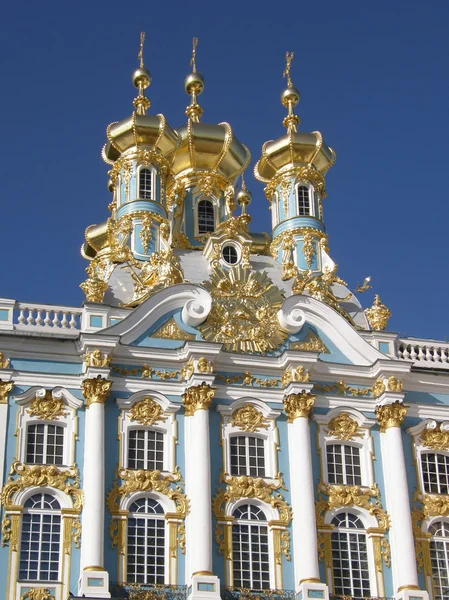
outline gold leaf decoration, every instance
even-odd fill
[[[290,349],[312,352],[325,353],[329,353],[329,350],[319,337],[311,333],[310,332],[305,341],[290,342]]]
[[[213,399],[215,395],[216,389],[207,384],[203,383],[201,385],[189,387],[182,396],[185,407],[185,416],[192,417],[197,410],[208,410],[210,407]]]
[[[165,422],[168,418],[162,413],[164,412],[161,406],[149,396],[148,396],[133,405],[130,411],[130,416],[132,421],[136,421],[143,425],[150,426],[160,421]]]
[[[153,333],[152,337],[161,339],[182,340],[195,340],[196,336],[192,334],[185,332],[176,322],[173,317],[163,325],[157,330]]]
[[[112,357],[98,349],[96,349],[91,352],[84,354],[84,361],[87,367],[96,367],[101,367],[99,368],[109,367]]]
[[[376,407],[376,416],[380,425],[380,431],[384,432],[391,427],[400,427],[404,421],[408,408],[408,407],[398,401],[393,403]]]
[[[376,331],[380,331],[386,329],[388,322],[392,315],[391,311],[381,301],[379,295],[376,294],[373,305],[369,308],[364,311],[366,315],[369,323],[372,329]]]
[[[429,423],[421,434],[420,439],[421,444],[426,447],[433,450],[440,450],[444,451],[449,449],[449,423],[445,422],[443,423],[435,424]]]
[[[44,398],[36,398],[31,404],[27,411],[30,416],[40,419],[49,420],[56,420],[67,415],[68,413],[64,401],[60,398],[54,398],[51,391],[46,391]]]
[[[2,379],[0,379],[0,404],[7,404],[8,402],[8,397],[14,386],[14,382],[12,381],[2,381]]]
[[[213,300],[212,308],[206,321],[199,327],[204,340],[223,344],[226,351],[250,353],[263,353],[278,349],[288,339],[288,333],[280,328],[277,314],[284,300],[284,293],[272,283],[266,272],[255,272],[238,266],[228,270],[218,268],[213,272],[209,281],[204,281],[203,285],[211,295]]]
[[[50,592],[47,588],[32,588],[22,596],[20,600],[55,600],[54,596]]]
[[[327,433],[331,436],[341,440],[350,441],[357,437],[361,438],[365,435],[360,429],[359,425],[356,420],[351,417],[348,413],[341,413],[329,421]]]
[[[238,427],[244,431],[253,432],[259,431],[261,429],[267,429],[269,425],[265,422],[265,418],[261,411],[260,411],[251,404],[248,404],[235,411],[232,415],[232,425]]]
[[[5,357],[3,353],[4,352],[0,352],[0,369],[7,369],[10,365],[10,359]]]

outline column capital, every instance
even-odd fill
[[[97,403],[104,404],[109,394],[112,383],[112,381],[104,378],[100,375],[96,376],[98,377],[85,379],[82,383],[82,393],[86,400],[86,407],[89,408],[91,404]]]
[[[185,416],[193,416],[197,410],[208,410],[210,407],[213,399],[215,395],[216,389],[203,382],[202,384],[189,387],[182,396],[186,411]]]
[[[8,396],[9,394],[12,390],[14,386],[14,382],[12,381],[4,381],[0,378],[0,404],[7,404],[8,402]]]
[[[380,425],[380,430],[383,434],[388,429],[394,427],[400,427],[403,423],[409,406],[405,406],[401,401],[396,401],[392,403],[383,405],[376,406],[376,416]]]
[[[305,391],[297,394],[290,394],[284,398],[284,407],[288,417],[288,422],[291,423],[297,418],[301,417],[305,418],[309,418],[317,396]]]

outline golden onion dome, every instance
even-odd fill
[[[145,95],[145,89],[149,87],[151,82],[151,74],[144,65],[143,54],[143,49],[145,34],[142,32],[139,56],[141,66],[133,72],[133,82],[139,93],[134,102],[135,110],[131,116],[121,121],[110,124],[106,130],[108,141],[102,152],[104,160],[108,163],[114,162],[125,152],[131,148],[150,147],[160,151],[166,157],[175,151],[178,139],[176,132],[171,128],[162,114],[154,115],[146,114],[151,104],[149,99]]]
[[[175,177],[182,174],[186,176],[200,172],[206,172],[220,175],[231,183],[246,169],[251,160],[251,154],[248,148],[235,137],[231,126],[227,123],[212,124],[200,123],[200,119],[203,113],[203,109],[198,103],[198,96],[203,92],[205,84],[202,75],[196,70],[196,51],[198,38],[194,38],[191,64],[193,68],[192,72],[185,78],[185,89],[191,97],[191,102],[186,111],[188,118],[187,124],[177,130],[178,140],[178,145],[172,165],[172,170]]]
[[[300,97],[299,91],[294,87],[291,77],[290,71],[294,53],[286,52],[287,65],[283,76],[287,78],[287,88],[281,93],[281,102],[289,111],[283,122],[288,132],[280,138],[266,142],[262,149],[262,156],[255,166],[254,172],[257,179],[265,183],[271,181],[276,175],[293,169],[297,167],[313,167],[323,176],[336,161],[336,154],[334,150],[325,144],[321,133],[317,131],[310,133],[304,133],[296,131],[301,119],[294,112],[294,107],[298,104]]]

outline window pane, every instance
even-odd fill
[[[26,462],[32,464],[44,464],[63,465],[64,437],[64,427],[48,424],[29,424],[27,430],[26,458]]]
[[[300,186],[297,188],[298,216],[305,216],[310,215],[310,198],[309,189],[304,186]]]
[[[147,169],[141,169],[139,177],[139,197],[143,199],[152,199],[152,175],[151,170]]]
[[[163,470],[164,434],[161,432],[145,429],[133,429],[129,430],[128,443],[128,468],[133,469],[158,470]]]
[[[354,514],[344,513],[335,517],[332,522],[336,527],[331,536],[334,588],[336,594],[348,595],[358,597],[365,597],[370,596],[370,589],[369,570],[367,558],[367,548],[366,535],[364,531],[358,532],[356,528],[364,527],[362,523]]]
[[[127,581],[131,583],[154,584],[163,584],[165,579],[165,522],[161,505],[151,498],[141,498],[130,507],[130,517],[128,521],[128,530],[127,541],[128,547],[127,570]],[[162,514],[156,518],[155,514]]]
[[[234,586],[255,589],[266,589],[270,588],[268,534],[267,526],[256,522],[262,515],[265,520],[265,515],[256,507],[245,505],[234,511],[234,517],[239,520],[232,525],[232,541]]]
[[[337,444],[327,444],[326,450],[328,477],[329,484],[360,485],[362,484],[360,456],[360,449],[354,446]]]
[[[424,485],[424,489],[426,493],[449,494],[449,456],[437,453],[423,453],[421,456],[421,462]]]
[[[265,447],[264,440],[259,438],[248,436],[233,436],[230,440],[231,475],[248,475],[258,477],[265,477],[265,457],[264,453]]]
[[[201,200],[198,204],[198,230],[199,234],[203,234],[212,232],[215,230],[214,213],[214,208],[212,202],[205,200]]]

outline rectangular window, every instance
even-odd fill
[[[63,465],[64,439],[64,427],[48,424],[29,424],[27,430],[26,462],[30,464],[44,464]]]
[[[370,596],[370,583],[368,563],[368,557],[366,541],[366,535],[363,533],[341,531],[333,533],[331,538],[332,542],[333,574],[334,585],[336,594],[351,596],[355,598],[362,598]]]
[[[128,456],[128,468],[133,469],[156,470],[163,470],[164,437],[163,433],[157,431],[144,429],[129,429]]]
[[[327,461],[328,483],[331,484],[356,485],[362,485],[360,458],[360,449],[354,446],[337,444],[328,444],[326,447]]]
[[[60,537],[61,519],[60,515],[52,514],[33,513],[33,514],[23,514],[20,554],[19,579],[29,581],[58,581],[59,567],[59,557]]]
[[[304,186],[299,186],[297,189],[298,213],[299,216],[307,216],[311,214],[310,198],[309,189]]]
[[[421,462],[424,486],[424,490],[426,493],[437,494],[449,494],[449,456],[438,453],[423,453],[421,456]]]
[[[127,578],[130,583],[153,584],[164,584],[165,542],[165,524],[164,519],[138,518],[129,518],[128,526],[127,547],[128,551]]]
[[[231,470],[231,475],[243,475],[259,477],[265,477],[265,449],[264,440],[260,438],[249,436],[233,436],[230,440]]]
[[[234,587],[253,589],[267,589],[270,587],[269,566],[268,528],[265,526],[249,524],[235,524],[232,530],[233,556],[233,567]]]

